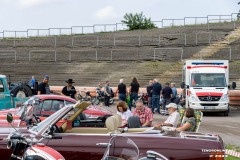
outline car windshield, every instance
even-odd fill
[[[224,87],[228,86],[226,84],[225,74],[221,73],[217,74],[219,73],[194,73],[193,75],[192,73],[191,80],[191,87]]]
[[[23,103],[23,104],[18,111],[16,115],[20,116],[24,116],[26,114],[27,110],[27,106],[31,106],[29,105],[33,106],[38,104],[40,100],[40,99],[34,96],[32,97]]]
[[[39,135],[40,133],[40,135],[46,131],[50,125],[55,125],[56,122],[61,119],[74,108],[72,108],[72,105],[71,105],[70,104],[68,108],[67,106],[62,108],[47,118],[44,121],[40,122],[37,126],[34,126],[31,130],[30,128],[30,132],[34,133],[35,135]]]

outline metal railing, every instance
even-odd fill
[[[24,38],[44,36],[52,36],[54,35],[59,36],[64,35],[83,34],[94,33],[105,32],[114,31],[125,30],[129,28],[124,24],[122,23],[113,23],[111,24],[95,24],[91,26],[74,26],[67,28],[58,28],[38,29],[28,29],[25,31],[17,31],[3,30],[0,34],[2,38]],[[183,25],[183,26],[187,25],[208,24],[209,24],[209,20],[213,19],[213,17],[216,21],[216,19],[220,22],[221,22],[225,19],[232,20],[230,21],[234,23],[234,25],[237,18],[238,13],[232,13],[229,15],[208,15],[205,17],[185,17],[181,19],[164,19],[151,21],[157,25],[157,23],[161,23],[160,27],[164,28],[165,27],[171,27],[179,25]],[[194,23],[187,23],[190,19],[194,19]],[[100,30],[96,29],[100,27]],[[236,27],[234,26],[233,30]]]
[[[145,58],[141,58],[139,54],[145,54],[145,52],[140,50],[138,49],[140,48],[130,49],[112,49],[107,52],[101,53],[98,49],[80,50],[69,50],[68,53],[69,53],[68,60],[66,58],[66,61],[72,62],[73,60],[76,61],[102,61],[100,60],[106,61],[104,60],[112,61],[118,61],[125,60],[129,61],[150,60],[163,60],[161,61],[168,60],[176,60],[183,61],[184,53],[184,48],[180,47],[176,48],[155,48],[149,52]],[[53,52],[53,60],[51,61],[57,62],[58,58],[58,61],[62,61],[62,52],[55,50],[29,50],[28,55],[28,61],[45,61],[50,59],[52,55],[45,55],[47,54],[52,54]],[[230,47],[214,47],[219,49],[220,50],[216,52],[222,51],[218,54],[221,56],[217,58],[231,60],[232,60],[232,48]],[[0,59],[7,59],[9,58],[9,54],[8,55],[7,57],[3,57],[6,56],[1,53],[14,53],[14,60],[16,63],[18,58],[20,62],[21,57],[17,57],[18,55],[16,50],[0,50]],[[198,54],[200,55],[196,55],[197,58],[197,56],[201,59],[216,58],[213,54],[211,57],[203,57],[202,54]],[[32,53],[37,53],[34,58],[32,57]],[[104,56],[106,57],[102,60],[100,56]],[[85,52],[88,56],[83,55],[81,54]],[[44,57],[44,60],[39,59],[39,57]],[[228,52],[222,50],[226,49],[230,51]],[[163,53],[166,51],[171,53],[172,54],[167,53]],[[75,54],[74,58],[73,59],[72,55]],[[211,45],[210,48],[208,49],[211,49]],[[21,55],[18,56],[22,56],[22,53]],[[189,57],[191,56],[190,54]]]

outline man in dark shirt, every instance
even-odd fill
[[[157,111],[160,115],[160,108],[159,103],[160,99],[160,95],[162,88],[161,84],[159,82],[158,84],[158,79],[154,79],[152,86],[152,111],[154,114],[155,110],[155,106],[157,109]]]
[[[43,81],[44,82],[41,82],[38,86],[38,95],[43,94],[50,94],[50,88],[48,84],[49,80],[49,76],[47,75],[45,75]]]
[[[153,81],[151,80],[150,79],[149,84],[146,89],[147,90],[148,100],[148,107],[151,108],[152,106],[152,85]]]
[[[74,99],[76,99],[76,92],[77,94],[75,87],[74,88],[73,83],[76,83],[71,79],[66,80],[68,81],[64,81],[68,84],[64,87],[63,87],[62,91],[62,95],[68,96]]]
[[[138,94],[140,85],[139,84],[136,77],[135,76],[132,80],[132,82],[131,82],[129,90],[130,98],[129,110],[131,110],[133,100],[134,100],[134,104],[138,99]]]
[[[124,101],[126,101],[126,97],[127,91],[126,85],[123,83],[123,79],[120,79],[120,82],[117,88],[116,93],[118,93],[119,100]]]
[[[169,83],[166,83],[165,86],[162,91],[162,96],[161,96],[163,99],[163,104],[162,102],[163,110],[162,114],[166,114],[167,113],[166,109],[166,105],[167,105],[171,102],[172,94],[172,90],[169,86]]]
[[[106,81],[105,88],[104,86],[104,91],[105,95],[104,93],[105,97],[104,95],[105,99],[105,106],[109,107],[110,103],[109,105],[109,101],[111,96],[111,90],[109,81]]]

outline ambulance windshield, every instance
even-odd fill
[[[190,86],[193,87],[225,87],[227,86],[225,76],[226,75],[222,73],[218,74],[220,73],[193,73],[191,77]]]

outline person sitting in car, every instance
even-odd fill
[[[136,103],[136,107],[133,112],[133,116],[135,116],[139,117],[140,123],[142,128],[143,127],[150,127],[152,126],[153,116],[151,109],[143,105],[143,102],[141,100],[137,100]],[[128,122],[129,124],[129,121]]]
[[[178,122],[180,118],[180,116],[178,112],[177,111],[177,105],[175,103],[171,103],[167,105],[166,108],[168,109],[169,115],[169,116],[166,121],[157,123],[154,127],[159,128],[163,126],[176,127],[177,127]]]
[[[194,132],[196,125],[196,121],[195,116],[194,118],[195,113],[193,108],[187,108],[185,111],[184,115],[186,118],[183,123],[182,123],[180,127],[176,128],[177,131],[185,131]]]
[[[132,116],[132,114],[130,110],[129,110],[127,105],[125,101],[119,101],[117,105],[117,114],[121,116],[121,118],[127,121],[130,116]]]

